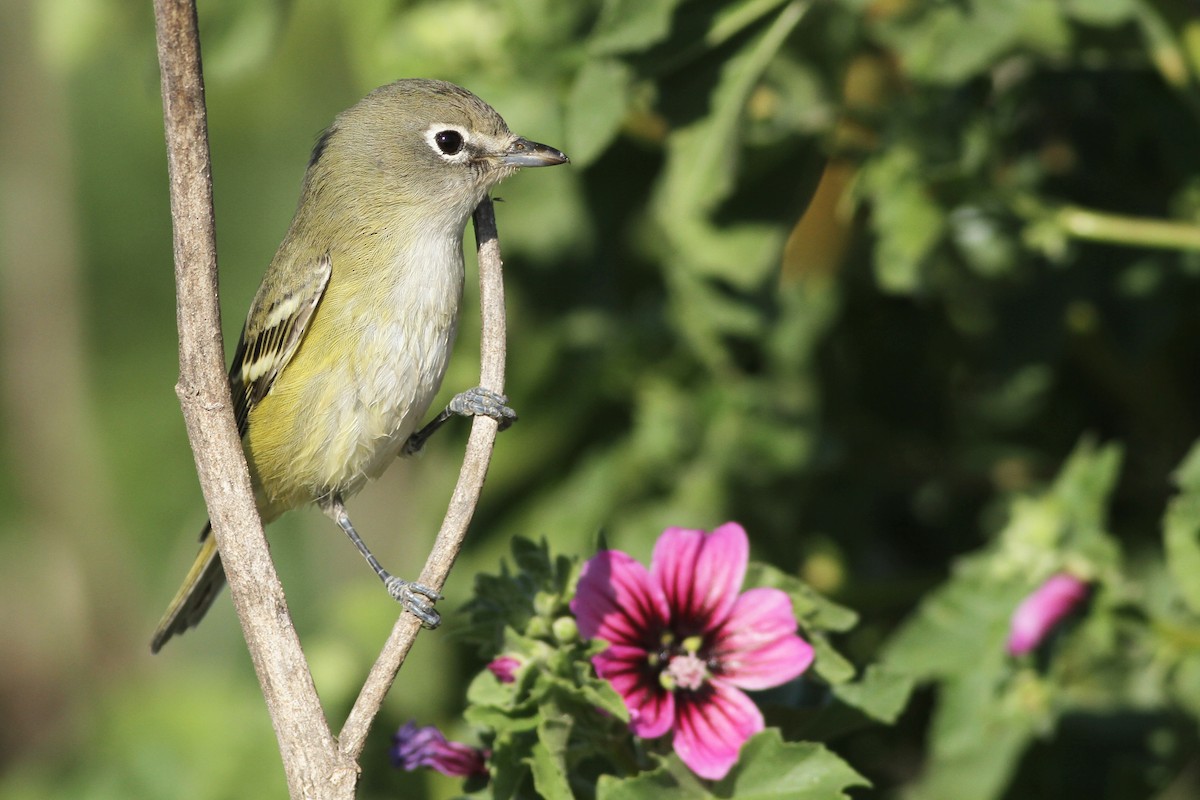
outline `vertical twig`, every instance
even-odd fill
[[[197,19],[193,0],[154,0],[167,147],[176,272],[181,371],[177,389],[201,483],[233,599],[278,739],[292,797],[352,797],[357,777],[357,765],[341,756],[329,731],[263,536],[231,407],[221,339],[210,166]]]
[[[419,581],[440,590],[460,550],[483,488],[497,433],[497,421],[486,417],[474,417],[460,474],[440,530]],[[482,324],[480,385],[499,393],[504,391],[506,347],[506,324],[502,264],[492,201],[485,197],[473,216],[478,252]],[[361,753],[370,726],[420,630],[419,621],[409,613],[400,617],[366,681],[339,735],[339,743],[343,753],[356,760]]]

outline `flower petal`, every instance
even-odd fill
[[[711,680],[702,692],[681,693],[677,699],[677,727],[674,738],[674,749],[684,763],[700,777],[715,780],[723,778],[736,761],[741,747],[747,739],[764,728],[764,720],[759,710],[745,694],[719,680]]]
[[[749,544],[745,531],[739,524],[731,522],[717,528],[710,535],[698,530],[667,528],[656,544],[649,573],[657,585],[661,586],[671,610],[671,627],[678,634],[685,637],[710,631],[722,623],[733,606],[745,575],[749,552]]]
[[[813,663],[814,649],[796,633],[798,627],[791,600],[786,593],[778,589],[763,587],[749,590],[738,597],[728,618],[713,639],[712,654],[717,661],[720,676],[735,686],[753,690],[769,688],[786,682],[803,673]]]
[[[666,599],[644,566],[625,553],[618,551],[601,551],[583,566],[575,596],[569,604],[578,621],[580,634],[585,638],[596,638],[610,642],[658,648],[670,612]]]
[[[659,737],[669,730],[674,720],[674,698],[659,682],[657,671],[651,668],[648,662],[648,654],[642,648],[620,645],[612,645],[592,658],[598,676],[608,681],[622,698],[631,715],[630,728],[638,736],[646,739]]]

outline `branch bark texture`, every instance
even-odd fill
[[[192,0],[154,0],[173,222],[181,371],[177,389],[202,488],[233,599],[275,729],[292,797],[352,797],[357,775],[356,763],[340,753],[327,725],[263,535],[232,410],[221,335],[209,150],[196,10]]]

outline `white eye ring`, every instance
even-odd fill
[[[430,147],[442,160],[452,163],[458,163],[466,160],[468,156],[468,145],[470,137],[466,129],[458,125],[443,123],[434,123],[427,128],[423,136]]]

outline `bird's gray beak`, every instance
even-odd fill
[[[570,160],[567,155],[554,148],[522,138],[516,138],[502,155],[500,161],[507,166],[520,167],[534,167],[551,166],[566,163]]]

